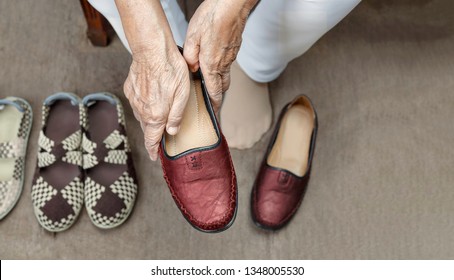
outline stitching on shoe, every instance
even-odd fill
[[[188,168],[191,170],[199,170],[203,169],[203,166],[202,153],[200,152],[196,153],[191,155],[192,154],[185,156],[185,160]],[[187,159],[190,158],[189,160]]]

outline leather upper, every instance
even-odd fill
[[[253,189],[252,198],[252,212],[255,221],[261,225],[268,228],[277,229],[285,225],[295,213],[299,206],[303,198],[310,175],[310,171],[303,177],[296,176],[285,170],[281,170],[265,165],[262,166]]]
[[[181,155],[172,159],[165,154],[161,145],[159,150],[164,176],[173,197],[177,205],[186,219],[194,226],[203,231],[217,231],[222,229],[229,225],[233,219],[235,214],[237,197],[236,176],[227,143],[221,133],[221,141],[217,146],[211,149],[198,149],[192,152]]]
[[[315,111],[315,122],[314,129],[312,133],[311,144],[307,170],[303,177],[298,176],[289,171],[271,166],[267,164],[267,159],[276,139],[282,119],[286,112],[298,97],[294,101],[287,104],[282,111],[279,117],[272,137],[258,174],[255,181],[251,196],[251,210],[254,221],[263,228],[276,230],[286,225],[294,215],[298,209],[303,199],[310,176],[312,159],[315,147],[315,142],[318,125]]]

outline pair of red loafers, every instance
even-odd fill
[[[208,95],[201,73],[193,74],[191,93],[183,118],[179,133],[175,136],[165,134],[161,142],[159,152],[164,175],[172,196],[183,215],[192,226],[203,232],[220,232],[232,226],[236,215],[238,196],[236,175],[228,146],[219,126]],[[306,96],[299,96],[285,107],[281,114],[252,191],[252,215],[254,222],[262,228],[271,229],[278,229],[284,226],[292,217],[301,203],[309,178],[317,128],[317,118],[311,102]]]

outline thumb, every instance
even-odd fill
[[[189,96],[190,86],[189,79],[189,75],[187,75],[175,93],[173,104],[171,106],[169,114],[167,121],[166,130],[168,134],[172,135],[176,135],[180,129],[180,125]],[[185,71],[189,74],[187,70]]]
[[[199,68],[199,57],[200,47],[199,40],[197,40],[193,37],[194,35],[191,37],[187,37],[184,46],[183,55],[188,65],[191,72],[196,72]]]
[[[213,108],[216,113],[218,112],[221,106],[223,97],[222,84],[222,77],[218,74],[212,74],[208,73],[210,74],[205,75],[205,82],[206,86]]]

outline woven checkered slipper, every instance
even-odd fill
[[[85,125],[86,118],[80,98],[70,93],[56,93],[45,100],[43,105],[42,126],[38,142],[39,148],[38,161],[32,188],[32,200],[35,214],[41,226],[52,232],[64,231],[73,225],[80,213],[83,203],[83,186],[84,176],[82,168],[82,154],[81,150],[82,134],[81,128]]]
[[[4,218],[15,206],[22,192],[23,187],[25,164],[25,157],[30,130],[32,126],[32,109],[28,102],[20,98],[14,97],[9,97],[5,99],[0,99],[0,220]]]
[[[83,166],[86,172],[85,187],[85,205],[90,218],[95,226],[105,229],[113,228],[122,224],[129,217],[134,205],[138,189],[134,166],[133,165],[130,147],[126,133],[123,109],[119,99],[110,93],[96,93],[86,96],[83,100],[88,119],[83,138]]]

